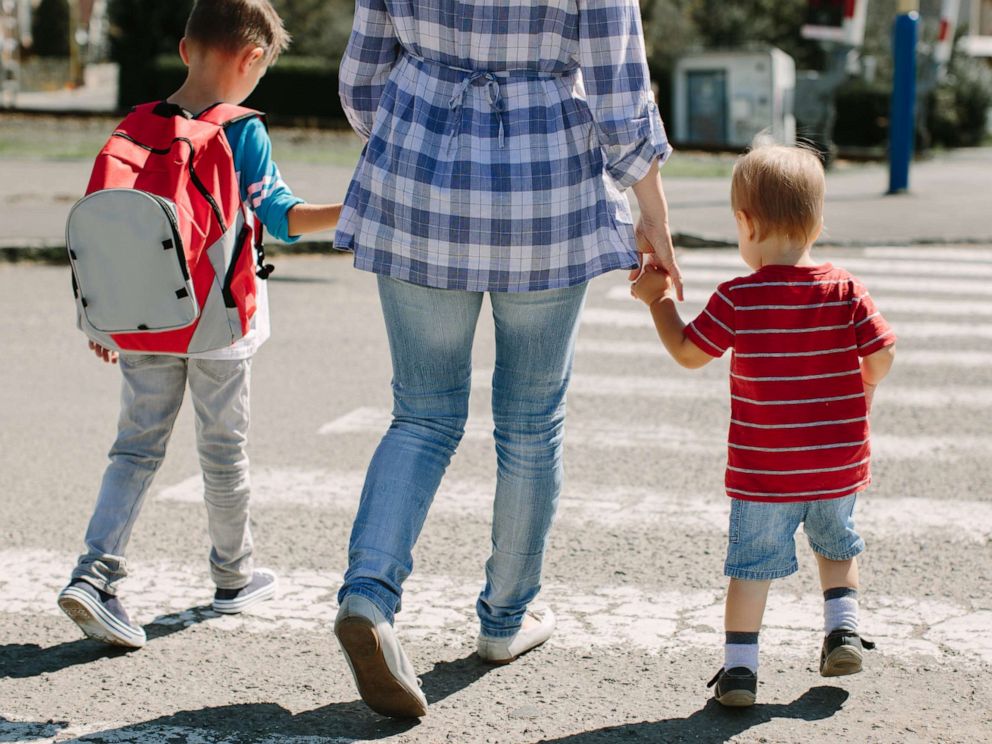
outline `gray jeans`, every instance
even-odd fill
[[[163,460],[176,417],[180,409],[188,382],[196,417],[197,447],[203,475],[209,534],[211,541],[210,563],[212,579],[219,588],[234,589],[246,586],[252,575],[252,543],[249,520],[249,464],[246,449],[249,420],[250,359],[237,361],[192,359],[161,355],[121,354],[119,364],[123,379],[118,436],[109,454],[110,464],[105,472],[96,505],[86,533],[87,552],[80,557],[72,578],[83,578],[107,592],[115,594],[117,585],[127,574],[125,551],[135,522],[153,478]]]

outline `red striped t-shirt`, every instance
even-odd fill
[[[686,336],[707,353],[717,358],[731,347],[731,422],[729,431],[726,485],[728,495],[742,500],[795,502],[843,497],[864,490],[870,482],[869,426],[859,359],[896,342],[895,334],[875,307],[864,285],[849,273],[828,263],[817,267],[766,266],[749,276],[721,283],[702,313],[686,327]]]

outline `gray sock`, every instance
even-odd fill
[[[726,632],[724,669],[728,670],[738,667],[745,667],[755,674],[758,670],[759,652],[758,639],[759,633],[733,632]]]
[[[824,631],[828,634],[835,630],[842,629],[856,632],[858,628],[858,593],[856,589],[850,588],[835,588],[824,591]]]

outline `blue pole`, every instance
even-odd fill
[[[889,194],[901,193],[909,189],[910,166],[914,151],[916,111],[916,88],[917,76],[916,53],[919,31],[919,14],[914,11],[898,15],[894,25],[893,51],[894,57],[894,79],[890,110],[890,138],[889,145],[890,177]]]

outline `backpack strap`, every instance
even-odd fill
[[[215,124],[225,129],[234,124],[250,118],[258,118],[267,130],[268,126],[265,114],[256,110],[232,104],[217,103],[202,112],[194,119]],[[263,243],[264,228],[260,219],[256,215],[255,220],[255,249],[257,257],[257,276],[262,279],[267,279],[274,270],[274,266],[265,262],[265,253]]]
[[[268,128],[266,115],[260,111],[232,104],[218,103],[209,107],[194,118],[197,120],[215,124],[224,128],[249,118],[255,117],[260,119],[264,125]]]

